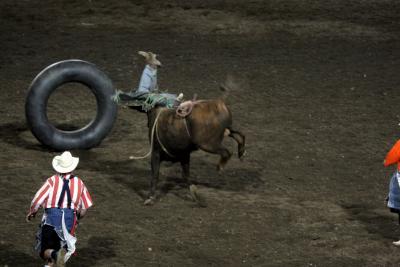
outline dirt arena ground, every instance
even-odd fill
[[[129,160],[130,155],[144,155],[148,149],[146,116],[129,109],[119,108],[117,121],[112,131],[98,147],[83,151],[72,151],[82,160],[76,173],[83,178],[92,194],[95,204],[78,228],[78,254],[68,262],[68,266],[352,266],[398,266],[400,250],[390,243],[400,237],[396,216],[388,211],[384,204],[392,168],[384,169],[382,162],[388,150],[400,136],[399,88],[400,84],[400,2],[393,0],[273,0],[208,0],[204,1],[80,0],[59,1],[41,0],[2,0],[0,4],[0,113],[0,200],[0,266],[40,266],[42,262],[32,249],[39,218],[26,224],[25,216],[33,195],[52,171],[50,161],[57,153],[40,145],[27,127],[24,112],[25,97],[31,81],[45,67],[60,60],[76,58],[92,62],[109,75],[117,89],[129,90],[137,86],[143,66],[138,50],[156,51],[164,65],[158,75],[160,88],[172,92],[183,92],[188,99],[196,92],[201,99],[219,96],[218,85],[231,74],[239,86],[231,92],[228,101],[233,113],[235,126],[246,134],[248,155],[242,163],[236,156],[236,148],[231,141],[225,142],[235,154],[221,176],[215,171],[218,156],[199,151],[192,155],[191,179],[207,202],[207,207],[200,207],[191,200],[187,188],[180,186],[180,165],[162,164],[159,201],[152,207],[142,205],[150,177],[149,160]],[[82,126],[89,122],[96,111],[94,99],[86,88],[77,86],[71,88],[62,87],[49,99],[48,116],[57,125]]]

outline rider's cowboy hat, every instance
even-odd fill
[[[144,57],[147,64],[149,64],[155,66],[155,67],[160,66],[162,65],[160,61],[156,58],[157,56],[158,55],[151,52],[139,51],[138,50],[138,54]]]
[[[71,153],[69,151],[65,151],[60,155],[55,156],[52,161],[52,165],[55,171],[59,173],[68,173],[74,171],[77,166],[79,162],[79,158],[77,157],[73,157]]]

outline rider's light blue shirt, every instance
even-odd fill
[[[142,73],[142,75],[140,81],[139,86],[137,90],[139,92],[152,92],[155,90],[157,90],[157,69],[154,69],[148,65],[147,64]]]

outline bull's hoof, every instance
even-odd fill
[[[245,150],[239,154],[239,157],[240,161],[244,161],[244,159],[247,154],[247,150]]]
[[[193,199],[194,200],[196,201],[198,195],[197,192],[198,191],[197,187],[193,184],[189,186],[189,191]]]
[[[189,190],[191,196],[194,202],[196,202],[198,206],[203,207],[207,207],[207,203],[204,197],[199,193],[197,188],[194,184],[190,185]]]
[[[224,170],[224,166],[218,165],[217,166],[218,175],[219,173],[221,175],[222,174]]]
[[[154,205],[155,201],[155,197],[150,197],[144,201],[144,205],[149,206]]]

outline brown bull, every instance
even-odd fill
[[[217,168],[220,172],[223,169],[232,154],[222,143],[224,136],[228,136],[234,139],[238,145],[238,157],[241,159],[245,152],[245,136],[232,128],[232,115],[222,98],[213,100],[202,100],[193,102],[191,113],[184,117],[178,116],[175,110],[162,107],[158,107],[154,108],[147,113],[148,117],[149,135],[152,143],[151,164],[152,176],[150,186],[150,198],[144,203],[151,204],[154,198],[159,175],[160,162],[167,161],[180,162],[182,169],[182,177],[187,183],[190,173],[190,153],[195,150],[200,149],[204,151],[221,155]]]

